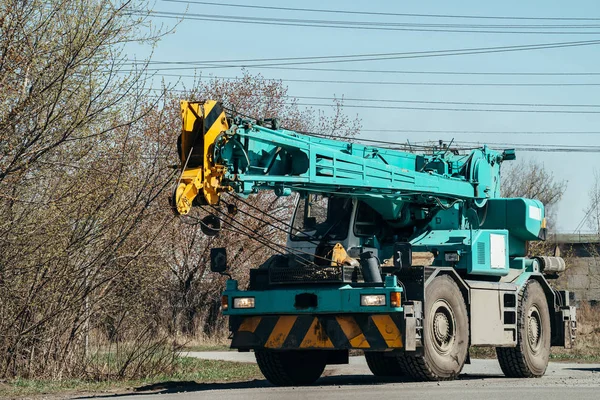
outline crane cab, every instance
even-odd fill
[[[350,256],[358,259],[360,252],[372,251],[378,258],[381,254],[381,241],[386,239],[388,225],[381,215],[366,203],[356,198],[336,196],[326,196],[310,194],[303,198],[299,198],[290,225],[290,230],[287,241],[287,246],[297,251],[314,255],[316,265],[323,264],[335,245],[339,243],[348,251]]]

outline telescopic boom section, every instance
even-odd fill
[[[374,201],[394,202],[407,201],[415,203],[447,205],[458,200],[471,200],[477,202],[499,197],[500,181],[499,165],[502,161],[514,159],[514,151],[496,152],[485,147],[473,150],[469,154],[459,155],[447,149],[418,154],[387,148],[367,146],[343,140],[332,140],[279,128],[277,120],[258,121],[237,118],[227,119],[220,103],[210,100],[201,102],[181,101],[183,128],[178,148],[182,166],[182,172],[174,196],[174,208],[177,214],[187,214],[193,204],[218,204],[221,192],[234,192],[245,195],[263,190],[274,190],[277,195],[288,195],[294,191],[368,198]]]

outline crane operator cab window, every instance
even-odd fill
[[[294,215],[293,224],[293,228],[290,236],[292,240],[313,240],[317,239],[336,240],[342,240],[347,237],[352,209],[352,200],[348,198],[310,194],[304,199],[300,199]]]
[[[369,237],[376,236],[379,240],[383,235],[386,224],[381,215],[365,202],[359,201],[354,226],[354,233],[356,236]]]

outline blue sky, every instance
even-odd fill
[[[274,26],[204,21],[182,21],[173,33],[160,42],[151,59],[162,61],[198,61],[202,60],[313,56],[420,51],[518,45],[600,39],[600,25],[600,21],[467,20],[463,19],[407,18],[395,16],[346,15],[232,8],[206,5],[171,3],[157,0],[153,10],[196,13],[285,18],[424,23],[527,24],[587,24],[599,26],[588,31],[599,33],[570,35],[457,33],[361,30],[308,27]],[[402,100],[466,102],[577,104],[600,104],[597,93],[600,86],[429,86],[348,84],[283,82],[289,85],[289,95]],[[349,114],[358,114],[365,129],[460,131],[600,131],[600,114],[526,113],[394,110],[347,108]],[[408,59],[370,61],[315,65],[310,67],[327,68],[429,71],[551,72],[600,72],[600,45],[503,53]],[[228,3],[288,7],[405,13],[537,17],[577,17],[600,18],[600,1],[510,1],[494,2],[472,1],[373,1],[368,2],[320,1],[227,0]],[[538,159],[559,179],[568,180],[568,187],[558,211],[557,229],[561,232],[573,232],[583,217],[594,168],[599,168],[600,153],[521,152],[516,153],[519,160]],[[600,83],[600,76],[496,76],[358,73],[269,69],[250,69],[251,73],[260,72],[265,78],[324,80],[467,83]],[[600,145],[600,135],[545,134],[468,134],[373,132],[363,132],[360,137],[401,142],[433,140],[477,141],[482,143],[586,145]],[[230,77],[242,75],[239,68],[197,70],[204,76],[211,74]],[[146,48],[133,51],[138,59],[146,55]],[[174,73],[194,74],[191,67]],[[168,24],[173,20],[155,18]],[[379,104],[352,102],[351,104]],[[164,78],[167,82],[178,79]]]

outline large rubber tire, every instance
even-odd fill
[[[255,356],[260,370],[268,381],[277,386],[296,386],[309,385],[315,382],[321,375],[326,365],[327,358],[324,351],[313,350],[283,351],[255,350]]]
[[[437,276],[426,288],[424,319],[423,344],[423,353],[419,355],[406,354],[398,359],[404,371],[415,380],[434,381],[451,380],[457,377],[461,371],[468,355],[469,337],[469,326],[467,310],[463,297],[457,285],[450,276]]]
[[[507,377],[523,378],[528,377],[540,377],[544,375],[549,360],[551,341],[551,329],[549,309],[545,294],[540,284],[533,280],[528,282],[525,288],[520,292],[517,326],[517,346],[513,348],[496,348],[497,357],[502,370]]]
[[[373,375],[383,377],[392,377],[405,375],[401,365],[397,357],[393,356],[386,356],[384,352],[369,352],[365,352],[365,358],[368,366]]]

